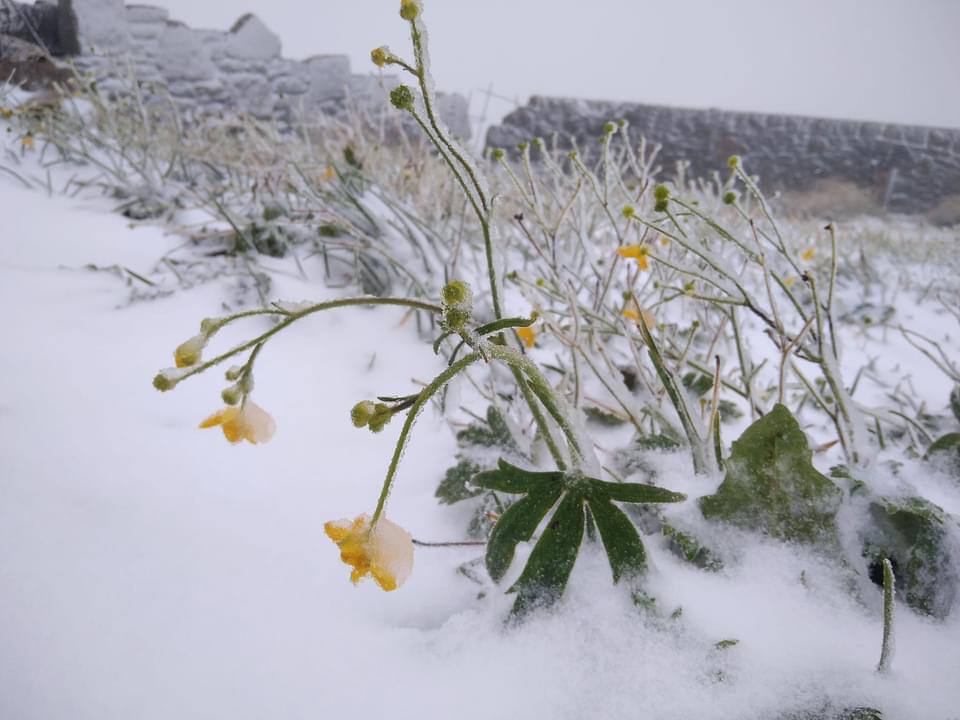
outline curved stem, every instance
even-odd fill
[[[456,375],[480,358],[479,353],[472,353],[444,370],[422,391],[412,406],[406,417],[391,459],[380,495],[370,523],[371,530],[374,528],[382,513],[398,469],[399,463],[405,449],[413,426],[419,413],[429,399]]]

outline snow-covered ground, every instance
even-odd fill
[[[148,302],[127,304],[128,290],[116,275],[86,268],[118,265],[142,274],[181,240],[150,224],[132,227],[103,200],[49,196],[0,174],[0,306],[5,309],[0,357],[0,718],[14,720],[240,719],[341,717],[446,718],[774,719],[787,711],[823,707],[828,697],[840,706],[870,705],[896,720],[960,718],[960,614],[938,623],[899,607],[893,673],[878,676],[881,614],[854,601],[837,567],[801,549],[724,529],[714,538],[735,562],[716,575],[691,568],[648,539],[653,568],[646,587],[664,612],[660,617],[639,613],[625,592],[611,591],[606,559],[590,548],[580,558],[561,608],[517,626],[503,626],[511,600],[456,573],[457,566],[482,554],[480,548],[418,548],[413,576],[397,593],[383,593],[369,580],[354,588],[322,523],[372,510],[400,422],[378,436],[352,428],[347,414],[354,403],[395,387],[399,393],[431,378],[442,365],[396,309],[342,311],[316,316],[272,341],[258,362],[256,400],[277,418],[278,432],[270,444],[230,446],[217,430],[197,430],[197,423],[221,405],[217,371],[162,396],[150,386],[155,370],[170,364],[173,347],[195,333],[200,318],[220,312],[225,288],[216,282]],[[402,463],[388,515],[420,540],[458,540],[464,537],[465,510],[438,505],[432,495],[456,448],[449,424],[429,408]],[[694,479],[678,456],[663,456],[668,486],[696,497],[714,491],[714,480]],[[283,299],[333,297],[337,291],[288,277],[274,288]],[[952,512],[960,512],[960,492],[941,478],[923,478],[930,497]],[[691,500],[673,511],[680,519],[698,512]],[[714,646],[728,638],[740,641],[725,650]],[[666,619],[679,606],[683,617]]]

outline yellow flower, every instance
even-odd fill
[[[207,342],[207,337],[201,334],[189,339],[177,347],[174,354],[175,364],[177,368],[183,368],[192,366],[196,364],[200,361],[203,350]]]
[[[791,276],[784,279],[784,285],[788,288],[793,288],[791,287],[795,284],[796,278],[796,277]]]
[[[34,138],[31,134],[27,134],[22,137],[21,142],[22,147],[27,150],[34,150],[36,146]]]
[[[636,322],[639,322],[642,316],[644,323],[649,329],[654,329],[656,322],[654,315],[648,311],[644,310],[638,310],[635,306],[626,308],[623,310],[622,315],[627,318]]]
[[[536,333],[533,327],[521,327],[517,329],[517,334],[527,348],[532,348],[535,343]]]
[[[253,402],[248,400],[239,407],[225,407],[204,420],[199,426],[202,430],[219,425],[228,441],[235,444],[245,439],[252,444],[265,443],[271,439],[276,429],[275,421],[270,414]]]
[[[371,530],[369,515],[363,514],[352,521],[345,519],[325,523],[324,531],[340,548],[342,562],[352,566],[351,580],[355,585],[365,576],[370,575],[384,591],[392,591],[401,586],[411,574],[413,563],[413,541],[411,535],[400,526],[382,517]]]
[[[641,270],[645,270],[649,269],[649,260],[648,262],[649,248],[645,245],[631,245],[618,248],[617,252],[621,257],[629,259],[636,259]]]
[[[811,247],[801,252],[801,257],[803,261],[808,262],[812,261],[814,257],[816,251],[816,247]]]

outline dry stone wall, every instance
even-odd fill
[[[686,109],[650,105],[533,97],[528,104],[509,114],[500,125],[488,130],[487,145],[508,149],[536,137],[547,138],[557,132],[561,145],[569,148],[573,137],[583,152],[592,152],[606,122],[627,119],[633,138],[646,137],[649,142],[662,144],[657,163],[669,174],[679,161],[690,162],[689,175],[704,176],[725,167],[730,154],[743,155],[748,172],[759,176],[765,191],[803,191],[845,183],[861,188],[889,212],[926,213],[960,199],[960,130],[952,129],[824,119],[797,116]]]
[[[244,112],[256,117],[288,122],[318,113],[342,114],[349,102],[373,111],[387,109],[387,92],[395,83],[395,79],[352,73],[348,57],[341,55],[320,55],[301,61],[283,58],[281,39],[254,15],[244,15],[227,31],[193,29],[172,19],[166,9],[148,5],[127,5],[121,0],[60,0],[55,4],[44,1],[31,5],[0,0],[0,34],[7,33],[45,46],[54,55],[70,56],[81,70],[91,74],[105,91],[125,92],[134,78],[143,92],[159,99],[169,94],[184,113]],[[466,138],[471,134],[466,99],[456,95],[442,95],[439,102],[441,114],[454,133]]]

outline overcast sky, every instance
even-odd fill
[[[472,95],[474,112],[482,109],[482,92],[490,87],[500,96],[521,101],[534,94],[776,112],[960,127],[960,0],[549,0],[425,0],[425,17],[430,33],[435,76],[440,87]],[[409,55],[405,24],[398,17],[399,0],[144,0],[168,7],[175,18],[194,26],[227,29],[243,12],[255,12],[282,38],[285,55],[296,58],[328,53],[345,53],[352,57],[355,72],[369,70],[369,50],[386,43],[398,54]],[[492,104],[489,113],[496,117],[512,107],[503,101]]]

